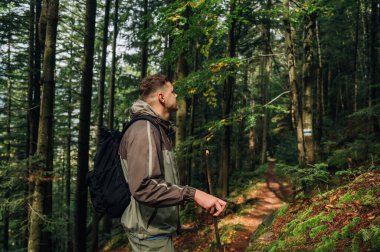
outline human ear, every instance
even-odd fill
[[[163,94],[159,94],[158,97],[159,97],[159,101],[163,103],[164,103],[165,99],[164,101],[164,95]]]

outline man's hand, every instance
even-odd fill
[[[217,216],[224,210],[226,206],[226,202],[212,195],[206,193],[197,189],[195,193],[194,200],[197,203],[202,207],[208,210],[210,210],[210,213],[214,215],[212,216]]]

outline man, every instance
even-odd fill
[[[188,186],[179,186],[178,171],[175,164],[172,146],[172,139],[175,133],[172,125],[169,121],[170,114],[178,109],[176,99],[177,95],[174,91],[173,86],[163,75],[153,75],[143,79],[140,85],[140,99],[135,102],[132,107],[132,118],[142,115],[153,117],[158,128],[146,120],[138,120],[130,126],[124,135],[120,144],[119,153],[121,157],[124,174],[129,184],[132,196],[131,202],[122,215],[121,221],[127,233],[133,251],[162,251],[167,252],[174,251],[172,237],[179,229],[179,204],[194,201],[204,208],[209,210],[214,216],[218,216],[225,208],[227,202],[204,192]]]

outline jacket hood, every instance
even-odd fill
[[[162,120],[159,115],[155,112],[151,106],[144,101],[139,99],[140,100],[135,101],[132,106],[131,109],[131,118],[133,118],[139,115],[149,115],[151,116]]]
[[[140,115],[148,115],[154,117],[157,121],[158,124],[162,126],[167,133],[170,138],[173,138],[176,130],[174,123],[170,121],[167,121],[161,118],[153,109],[149,104],[144,101],[140,99],[138,99],[138,100],[134,102],[131,108],[131,119]]]

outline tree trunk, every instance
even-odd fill
[[[175,145],[178,150],[179,147],[183,148],[182,145],[185,139],[186,135],[186,127],[187,119],[186,121],[187,110],[186,97],[182,97],[178,99],[178,110],[176,113],[176,122],[177,128],[176,132]],[[180,183],[184,185],[187,181],[188,176],[188,172],[186,168],[186,164],[185,151],[181,151],[181,155],[177,157],[177,166],[179,171],[180,179]],[[176,80],[180,80],[187,76],[188,72],[188,67],[186,61],[184,57],[184,53],[182,52],[179,57],[177,62],[176,75]]]
[[[141,79],[145,78],[147,74],[148,62],[148,41],[149,41],[147,33],[148,28],[149,24],[149,17],[148,10],[149,6],[148,0],[144,0],[144,4],[143,9],[144,7],[143,18],[143,33],[141,50],[142,54],[141,69]]]
[[[118,30],[119,0],[115,0],[114,14],[114,18],[113,22],[114,26],[114,33],[112,45],[112,49],[111,72],[111,82],[109,90],[109,105],[108,124],[108,128],[112,130],[114,129],[114,110],[115,96],[116,74],[116,65],[117,61],[116,54]],[[93,223],[101,221],[101,226],[102,228],[101,233],[106,234],[110,234],[112,226],[112,220],[105,214],[100,221],[99,216],[94,216]],[[98,232],[98,228],[94,226],[93,233]]]
[[[180,97],[177,101],[179,109],[176,113],[176,122],[177,128],[175,141],[175,145],[176,149],[182,148],[180,152],[181,153],[177,158],[177,165],[179,172],[180,184],[186,184],[188,176],[188,170],[186,169],[187,159],[185,156],[186,151],[182,145],[186,137],[187,112],[187,108],[186,97]],[[189,67],[186,61],[184,48],[178,55],[175,76],[176,74],[176,80],[180,80],[187,76],[189,71]],[[177,27],[182,30],[186,33],[189,27],[188,21],[184,24]],[[187,20],[191,15],[189,6],[186,6],[185,12],[183,13]]]
[[[194,149],[192,145],[190,145],[189,148],[188,153],[191,153],[191,158],[188,159],[188,174],[187,185],[191,185],[192,181],[192,177],[194,176],[197,166],[198,168],[197,162],[197,158],[198,154],[197,153]],[[196,109],[198,105],[198,95],[194,94],[193,94],[191,98],[190,116],[189,135],[195,137],[195,127]],[[194,72],[198,71],[199,69],[199,62],[200,50],[198,41],[195,42],[194,51],[194,63],[193,68]]]
[[[304,38],[303,40],[304,60],[302,69],[303,75],[303,92],[302,103],[303,105],[302,110],[303,130],[305,153],[305,165],[309,164],[313,164],[315,161],[315,151],[313,119],[312,107],[313,105],[313,90],[312,67],[312,48],[314,36],[316,15],[314,12],[305,16]]]
[[[379,55],[378,51],[379,45],[379,34],[378,34],[380,22],[379,19],[379,0],[371,0],[371,19],[370,42],[370,63],[371,97],[372,105],[376,105],[379,104],[380,94],[380,76],[378,72],[379,66],[379,58],[378,60]],[[376,132],[380,132],[380,123],[377,116],[373,115],[372,118],[374,130]]]
[[[67,236],[65,251],[68,252],[73,252],[73,240],[72,229],[71,222],[72,224],[71,215],[72,217],[71,210],[71,176],[72,178],[71,169],[72,169],[71,164],[71,153],[72,137],[71,133],[72,129],[72,117],[73,109],[71,105],[73,97],[72,96],[72,77],[74,73],[70,68],[70,76],[68,82],[69,83],[68,94],[67,120],[68,126],[67,124],[68,133],[66,137],[66,172],[65,176],[66,182],[65,180],[66,187],[65,191],[66,195],[66,207],[67,205],[66,214],[66,218],[67,224],[66,228]],[[73,47],[73,30],[70,37],[70,58],[72,59],[74,58]],[[70,25],[74,26],[74,21],[72,21]]]
[[[84,48],[84,62],[81,85],[80,108],[79,128],[78,145],[78,154],[77,177],[76,200],[75,218],[74,239],[74,251],[79,252],[86,252],[86,233],[87,211],[87,188],[85,180],[85,177],[88,171],[89,153],[89,134],[90,126],[91,104],[92,86],[94,57],[95,22],[96,12],[96,0],[86,0],[86,10]]]
[[[379,89],[378,84],[379,86],[378,79],[377,69],[378,63],[378,54],[377,49],[378,39],[378,1],[374,0],[371,0],[371,10],[370,35],[369,33],[370,39],[369,53],[370,63],[370,69],[371,97],[372,105],[377,104],[377,99],[379,95],[378,93]]]
[[[43,2],[46,13],[46,28],[43,67],[43,75],[42,80],[43,90],[40,108],[40,113],[37,149],[37,154],[40,159],[33,172],[34,191],[33,193],[29,227],[30,235],[28,243],[28,251],[51,251],[52,247],[51,234],[47,231],[43,231],[44,224],[40,216],[44,215],[50,218],[52,211],[52,182],[51,175],[53,168],[53,113],[55,90],[55,81],[54,77],[55,69],[56,42],[59,2],[59,0],[46,0]]]
[[[358,89],[359,91],[358,82],[358,76],[357,78],[358,72],[357,70],[358,66],[358,59],[359,32],[360,12],[360,0],[357,0],[356,16],[355,20],[356,24],[355,26],[354,49],[353,57],[354,55],[353,64],[353,70],[354,90],[353,109],[354,112],[356,112],[358,108],[358,100],[357,102],[358,96]]]
[[[222,94],[222,118],[226,123],[223,130],[222,135],[221,147],[222,153],[221,161],[222,163],[219,178],[219,185],[222,190],[222,197],[225,198],[228,196],[228,182],[230,162],[231,159],[230,154],[230,139],[232,126],[229,118],[231,109],[233,104],[233,95],[235,83],[235,77],[229,76],[225,82],[224,82]],[[228,56],[232,58],[235,57],[236,48],[235,33],[236,19],[233,16],[231,26],[228,33]],[[234,15],[236,0],[232,0],[230,4],[230,8],[229,12],[231,16]]]
[[[66,252],[71,252],[73,249],[72,239],[71,220],[71,210],[70,212],[71,206],[71,143],[72,145],[71,136],[71,132],[72,128],[71,124],[72,116],[72,109],[71,104],[72,100],[71,81],[72,81],[70,78],[69,82],[70,86],[69,88],[68,101],[69,106],[68,107],[68,118],[67,116],[68,123],[67,127],[68,131],[67,137],[66,142],[67,140],[66,147],[66,181],[66,204],[67,210],[66,209],[67,231]],[[72,55],[72,50],[70,54]]]
[[[113,130],[114,126],[114,95],[115,91],[116,71],[116,51],[118,31],[118,18],[119,4],[119,0],[115,0],[114,14],[114,18],[113,22],[114,26],[114,35],[112,45],[112,52],[111,73],[111,82],[109,92],[109,105],[108,124],[108,128]]]
[[[106,74],[106,63],[107,55],[108,35],[109,19],[111,0],[106,0],[104,14],[105,12],[104,21],[103,32],[101,58],[100,78],[98,88],[98,108],[97,129],[97,133],[96,144],[99,145],[100,133],[100,128],[103,127],[103,123],[104,119],[103,115],[104,111],[104,90]],[[92,221],[93,229],[91,241],[91,251],[98,251],[98,240],[99,232],[98,234],[99,217],[95,211],[93,211],[92,214],[93,223]]]
[[[39,117],[38,113],[39,109],[39,104],[40,86],[39,84],[41,67],[40,66],[40,49],[38,37],[38,27],[41,5],[41,1],[30,0],[29,33],[29,61],[28,66],[29,70],[28,87],[28,98],[27,139],[26,154],[28,158],[27,169],[25,173],[25,177],[29,177],[32,168],[30,158],[35,155],[38,131],[38,123]],[[33,182],[29,182],[26,186],[26,198],[30,199],[28,195],[32,195],[33,189]],[[24,245],[27,248],[28,242],[29,230],[25,227],[24,236],[25,234]],[[24,212],[25,219],[29,220],[28,204],[32,203],[28,200],[25,206],[25,214]]]
[[[317,54],[318,62],[316,70],[317,84],[317,90],[316,94],[317,98],[316,105],[316,118],[315,123],[316,121],[315,130],[315,150],[318,155],[319,152],[322,135],[323,115],[323,87],[322,66],[322,62],[321,51],[319,35],[319,29],[317,21],[316,20],[315,30],[317,45]]]
[[[268,102],[268,90],[270,86],[270,77],[272,69],[271,58],[270,53],[271,55],[271,36],[270,34],[271,30],[270,17],[265,17],[263,24],[264,50],[263,49],[264,54],[262,64],[262,79],[261,77],[262,83],[261,82],[262,90],[262,105],[264,105]],[[267,141],[269,124],[268,123],[268,115],[269,117],[268,109],[264,106],[263,108],[264,116],[262,122],[263,123],[262,128],[261,149],[260,160],[260,164],[264,164],[266,161],[267,150],[268,146]],[[271,0],[267,0],[266,9],[269,13],[272,7],[272,3]]]
[[[10,170],[11,154],[11,119],[12,113],[11,115],[12,105],[12,83],[10,79],[8,79],[8,88],[7,95],[8,99],[7,104],[7,116],[6,135],[7,139],[6,150],[6,161]],[[9,251],[9,205],[6,203],[4,206],[2,213],[3,225],[3,247],[4,251]],[[12,72],[11,67],[11,55],[10,46],[11,42],[10,37],[11,33],[9,33],[8,42],[7,69],[9,76]],[[6,188],[5,191],[5,198],[9,200],[10,193],[10,189]]]
[[[300,111],[301,107],[301,101],[299,98],[299,91],[297,80],[297,76],[295,59],[294,48],[294,44],[291,31],[291,26],[289,16],[289,0],[283,0],[283,20],[285,32],[285,39],[287,59],[288,70],[289,80],[289,84],[291,92],[292,108],[292,118],[294,127],[296,128],[297,138],[298,160],[301,165],[305,163],[305,151],[303,143],[303,134],[302,119],[302,115]]]

